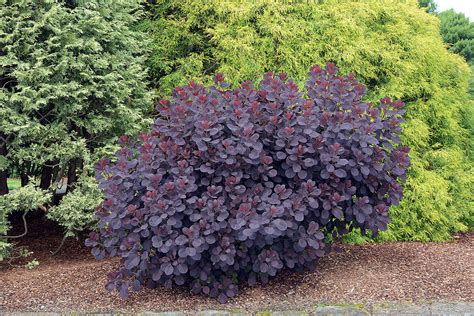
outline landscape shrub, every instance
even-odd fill
[[[353,71],[359,80],[368,87],[367,97],[372,103],[385,96],[405,101],[407,112],[402,137],[404,143],[410,147],[413,162],[408,171],[405,198],[398,207],[391,208],[393,220],[387,232],[380,233],[378,240],[447,240],[454,232],[467,230],[473,213],[471,206],[474,202],[474,158],[472,154],[474,129],[474,107],[467,94],[468,68],[463,58],[448,51],[440,33],[440,19],[420,8],[416,0],[399,1],[383,0],[329,0],[314,2],[299,1],[286,3],[263,0],[250,1],[186,0],[148,3],[148,16],[140,25],[150,33],[152,54],[149,63],[154,84],[159,94],[166,95],[176,86],[193,80],[209,85],[215,72],[223,73],[233,88],[247,78],[254,82],[266,71],[285,72],[302,88],[306,79],[307,70],[313,63],[324,64],[334,61],[343,72]],[[445,152],[456,152],[454,156],[446,155],[442,164],[434,163]]]
[[[2,261],[9,256],[11,249],[11,245],[8,241],[8,239],[4,237],[10,228],[10,225],[7,216],[13,212],[23,212],[23,219],[25,222],[25,217],[28,212],[33,211],[45,204],[49,202],[51,198],[51,194],[37,188],[33,182],[28,185],[20,188],[7,195],[0,195],[0,261]],[[14,238],[26,234],[28,228],[23,224],[23,230],[20,234],[13,236]]]
[[[48,211],[47,216],[48,218],[61,224],[65,230],[65,236],[75,236],[78,232],[87,231],[96,227],[97,221],[94,217],[95,208],[102,202],[102,195],[94,178],[83,176],[78,179],[75,190],[64,196],[60,204],[52,206]]]
[[[295,270],[311,269],[328,250],[324,237],[341,235],[355,227],[374,234],[387,228],[389,206],[398,204],[402,194],[402,183],[409,162],[408,148],[399,144],[404,103],[384,98],[376,104],[364,102],[365,89],[352,74],[340,77],[334,64],[328,63],[324,70],[316,65],[312,67],[305,85],[305,94],[283,73],[277,76],[267,73],[257,89],[248,81],[230,91],[221,74],[215,77],[215,85],[208,88],[194,83],[176,88],[172,99],[159,101],[158,114],[150,132],[143,133],[137,141],[124,136],[114,164],[104,159],[97,164],[97,178],[106,198],[97,211],[100,233],[92,232],[86,243],[98,260],[108,255],[121,258],[120,269],[109,275],[108,290],[116,289],[126,298],[130,287],[137,291],[142,285],[188,285],[193,292],[217,297],[222,302],[238,294],[238,284],[245,281],[251,286],[258,281],[265,282],[284,268]]]
[[[99,204],[101,200],[100,192],[91,181],[86,183],[86,179],[93,179],[93,163],[107,151],[112,157],[116,149],[110,150],[119,136],[125,133],[137,133],[152,121],[149,116],[153,109],[153,102],[146,80],[147,72],[143,64],[146,53],[146,38],[144,33],[133,29],[139,18],[141,10],[138,1],[118,0],[59,1],[55,0],[0,0],[0,195],[21,194],[25,191],[9,192],[6,185],[8,177],[19,176],[23,187],[32,179],[38,180],[36,184],[43,192],[54,195],[44,207],[49,210],[48,216],[64,227],[68,235],[85,228],[93,228],[95,223],[92,219],[93,203]],[[67,178],[67,192],[56,193],[56,187]],[[5,229],[0,228],[0,234],[6,233]]]

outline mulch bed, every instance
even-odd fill
[[[264,309],[283,310],[309,310],[318,304],[354,303],[368,305],[384,302],[474,301],[474,234],[459,235],[453,242],[436,243],[401,242],[358,245],[342,245],[340,252],[333,252],[320,261],[317,271],[305,273],[282,273],[268,284],[243,289],[238,297],[223,305],[212,299],[191,294],[183,288],[169,290],[162,288],[146,289],[134,294],[126,301],[122,301],[116,293],[110,293],[105,290],[106,274],[117,266],[118,262],[115,258],[97,262],[83,245],[83,240],[69,239],[62,251],[52,258],[51,253],[61,242],[61,234],[51,223],[51,229],[31,233],[20,241],[19,246],[27,245],[35,254],[31,257],[40,260],[40,266],[32,270],[11,267],[5,264],[0,265],[0,312],[23,311],[48,311],[65,312],[69,311],[106,312],[168,311],[227,310],[255,311]]]

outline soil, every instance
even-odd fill
[[[421,303],[457,301],[474,302],[474,234],[459,235],[452,242],[436,243],[404,242],[357,245],[342,245],[339,251],[330,253],[320,261],[315,272],[299,273],[283,272],[268,284],[242,289],[240,295],[223,305],[210,298],[192,295],[185,288],[167,289],[160,287],[153,289],[144,289],[124,301],[115,293],[110,293],[104,288],[107,273],[113,270],[120,263],[116,258],[96,261],[83,244],[83,238],[67,240],[62,250],[55,256],[50,255],[61,242],[61,230],[47,222],[41,225],[50,227],[39,232],[33,231],[19,241],[18,246],[28,246],[34,253],[29,259],[35,258],[40,262],[39,266],[31,270],[11,266],[5,263],[0,264],[0,312],[52,311],[57,312],[128,312],[151,311],[186,311],[190,313],[200,310],[235,310],[256,311],[264,309],[292,310],[310,310],[319,304],[358,304],[369,305],[384,302],[417,302]],[[28,262],[24,260],[14,264]]]

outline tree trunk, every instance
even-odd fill
[[[40,188],[44,190],[48,189],[50,187],[52,178],[52,174],[53,168],[50,166],[54,163],[51,161],[46,162],[46,165],[43,166],[41,175]]]
[[[62,183],[62,179],[64,175],[64,171],[66,167],[66,165],[59,166],[59,163],[57,166],[53,168],[54,180],[53,180],[55,188],[54,192],[53,193],[53,197],[52,201],[53,205],[59,205],[60,202],[63,195],[64,194],[60,194],[56,193],[56,187],[60,184],[58,183]]]
[[[22,172],[20,174],[21,186],[23,187],[27,185],[29,181],[28,175],[26,173]]]
[[[0,171],[0,195],[5,195],[9,193],[8,187],[7,183],[8,175],[7,169],[5,169]],[[2,140],[0,144],[0,156],[2,156],[6,158],[7,154],[7,149],[6,142]],[[0,136],[4,136],[2,135],[0,135]]]
[[[83,160],[81,159],[75,159],[70,162],[70,163],[68,171],[68,179],[67,192],[72,191],[74,188],[76,181],[77,183],[78,176],[76,175],[82,171],[83,165]]]
[[[67,192],[68,192],[73,189],[74,184],[77,180],[76,168],[77,166],[77,159],[74,159],[70,161],[67,177],[68,178],[67,187]]]
[[[53,183],[56,182],[57,177],[58,179],[58,174],[60,170],[59,165],[57,165],[53,168],[52,173],[52,178]]]
[[[30,166],[29,162],[24,162],[22,163],[17,165],[17,167],[19,174],[21,182],[21,185],[22,187],[26,186],[29,182],[29,176],[28,176],[30,173]]]

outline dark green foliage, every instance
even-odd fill
[[[474,22],[470,22],[468,18],[462,13],[457,13],[452,9],[438,13],[441,20],[441,34],[444,40],[449,46],[450,50],[464,57],[469,63],[474,57]]]
[[[436,12],[437,6],[435,0],[418,0],[419,5],[421,8],[425,8],[428,13],[432,13]]]

